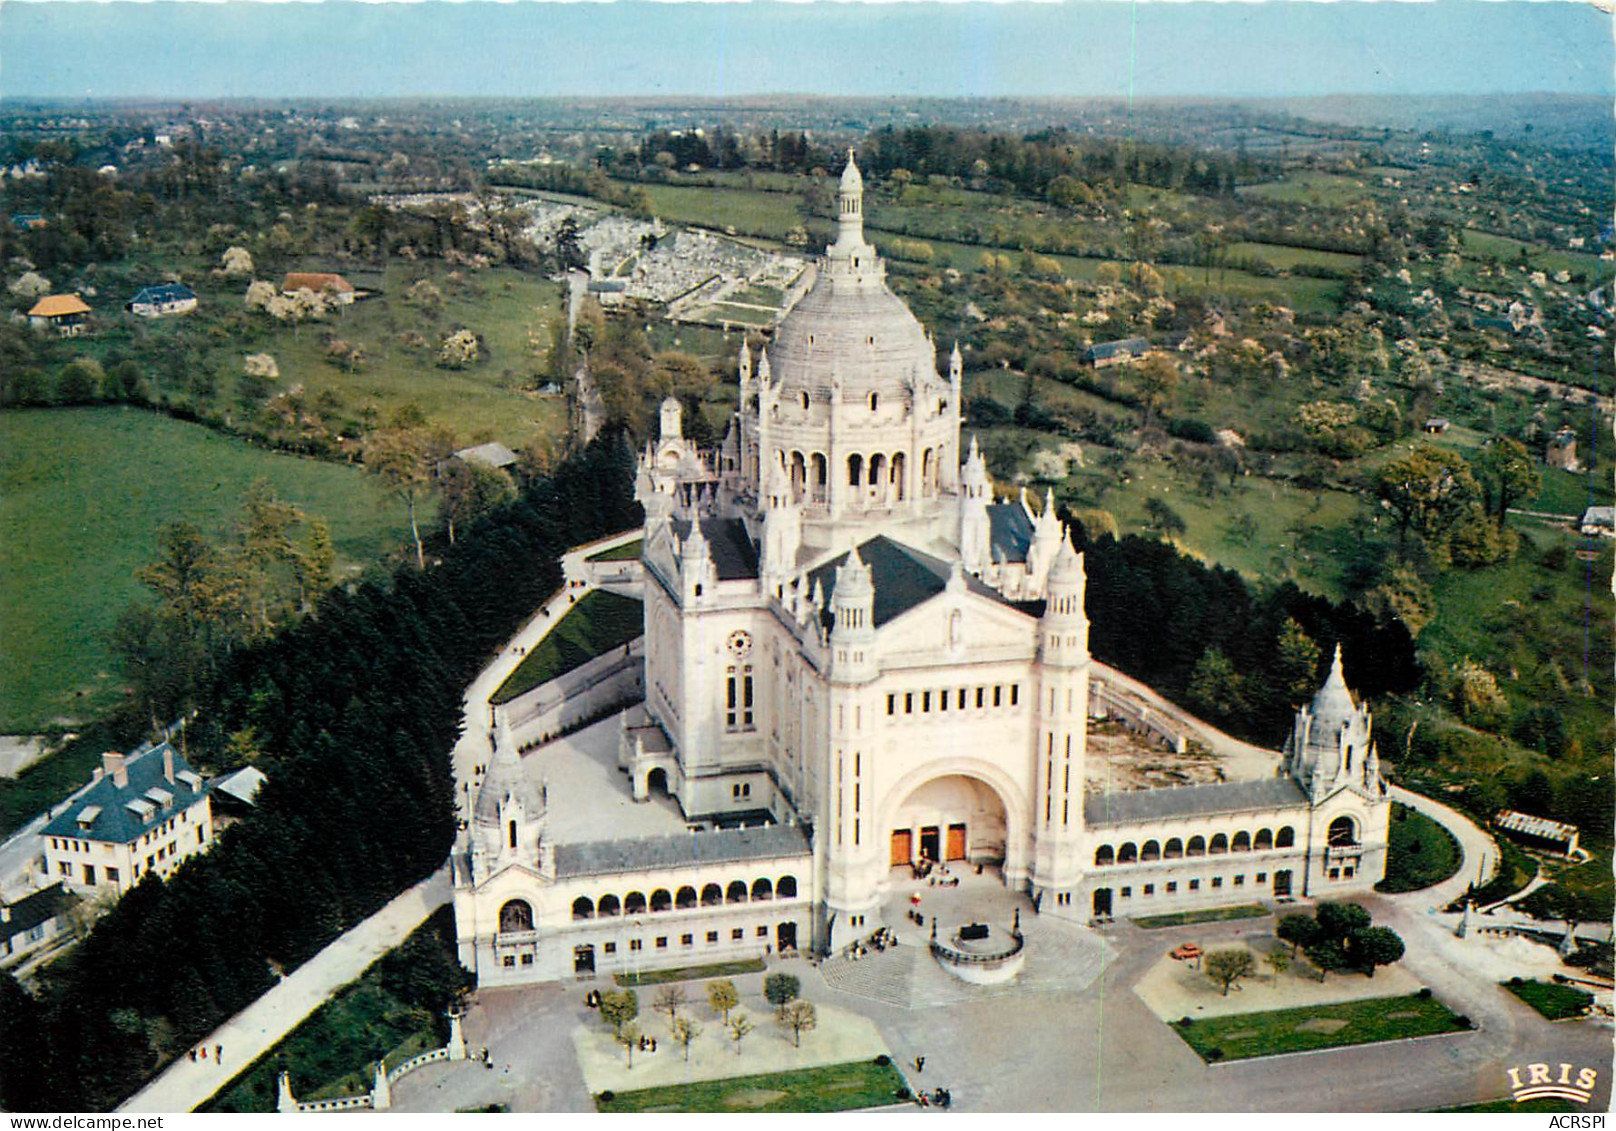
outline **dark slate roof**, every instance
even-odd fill
[[[742,520],[705,517],[700,520],[702,532],[709,544],[709,553],[714,563],[720,581],[754,579],[760,575],[757,551]],[[689,520],[675,519],[672,524],[675,532],[682,541],[688,537],[691,525]]]
[[[119,788],[111,775],[104,775],[75,797],[42,831],[42,835],[124,843],[129,843],[193,805],[208,792],[208,785],[198,776],[196,791],[179,777],[183,773],[194,773],[181,753],[166,742],[143,746],[126,758],[127,784]],[[129,802],[148,799],[144,796],[152,789],[160,789],[172,796],[165,805],[153,801],[151,816],[144,818],[126,806]],[[176,781],[169,782],[164,775],[164,750],[172,750]],[[79,825],[79,815],[89,809],[97,810],[85,829]]]
[[[942,560],[881,535],[858,546],[860,556],[870,570],[874,591],[873,621],[876,628],[945,591],[951,567]],[[831,616],[830,602],[834,591],[836,570],[847,558],[845,552],[810,573],[809,592],[816,581],[823,587],[826,602],[825,621],[829,625]],[[966,584],[971,592],[1008,605],[998,593],[975,578],[967,575]]]
[[[1085,822],[1091,826],[1112,826],[1167,819],[1280,808],[1307,804],[1307,798],[1299,785],[1289,776],[1268,779],[1116,792],[1086,799],[1084,806]]]
[[[130,301],[130,305],[145,303],[157,304],[189,300],[197,297],[189,287],[178,283],[166,283],[143,287]]]
[[[1124,354],[1138,354],[1147,351],[1150,347],[1149,341],[1141,336],[1127,339],[1093,344],[1084,352],[1084,357],[1089,360],[1112,357]]]
[[[987,508],[990,525],[990,550],[992,559],[1009,562],[1024,562],[1033,540],[1034,527],[1024,508],[1017,502],[994,503]]]
[[[558,845],[555,850],[555,865],[558,878],[613,874],[643,870],[672,868],[700,864],[721,864],[810,854],[810,844],[803,827],[792,825],[772,825],[767,827],[699,832],[628,840],[590,842]]]
[[[79,897],[65,888],[60,882],[52,886],[33,893],[18,901],[8,905],[9,919],[0,923],[0,940],[10,940],[53,918],[79,902]]]

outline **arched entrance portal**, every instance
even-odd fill
[[[1007,818],[1004,803],[993,788],[977,778],[959,773],[933,779],[915,788],[899,805],[889,829],[891,866],[908,867],[924,861],[1002,864],[1006,854]]]

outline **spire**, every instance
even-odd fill
[[[949,361],[949,380],[952,385],[958,385],[962,377],[963,363],[957,339],[953,344]]]
[[[1049,584],[1052,589],[1058,586],[1082,586],[1087,580],[1082,555],[1076,552],[1072,545],[1069,534],[1061,540],[1050,573]]]
[[[834,258],[843,258],[851,256],[855,250],[864,248],[862,203],[863,195],[862,178],[850,147],[847,163],[841,176],[838,194],[838,238],[829,252]]]
[[[493,752],[485,778],[478,792],[474,810],[474,819],[479,824],[497,828],[500,822],[500,809],[507,800],[513,799],[522,806],[528,819],[534,819],[541,815],[543,807],[538,791],[524,774],[519,752],[513,739],[504,710],[499,710],[496,722]]]
[[[771,369],[767,349],[759,348],[756,371],[759,382],[766,385],[770,382]]]
[[[1345,681],[1341,647],[1338,642],[1335,649],[1330,671],[1326,680],[1312,702],[1311,711],[1315,719],[1316,736],[1333,741],[1336,730],[1351,718],[1356,709]]]

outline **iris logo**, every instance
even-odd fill
[[[1597,1084],[1598,1072],[1591,1068],[1580,1068],[1573,1077],[1573,1065],[1563,1062],[1556,1065],[1537,1063],[1506,1069],[1512,1085],[1512,1096],[1516,1103],[1543,1098],[1556,1097],[1584,1104],[1588,1103]]]

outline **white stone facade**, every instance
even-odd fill
[[[1296,895],[1332,897],[1366,889],[1383,875],[1389,805],[1369,737],[1369,717],[1347,695],[1339,657],[1314,707],[1301,711],[1279,775],[1260,781],[1088,797],[1084,780],[1091,679],[1084,569],[1048,499],[1037,514],[1024,500],[996,502],[974,441],[961,461],[959,351],[939,375],[934,342],[885,283],[883,263],[862,237],[862,182],[850,159],[839,194],[839,231],[808,291],[756,358],[742,349],[739,407],[717,452],[701,453],[682,435],[676,402],[664,405],[660,436],[643,454],[638,489],[644,507],[645,701],[625,715],[616,761],[623,791],[643,805],[672,802],[692,829],[768,820],[772,829],[689,833],[690,848],[625,841],[618,871],[569,876],[569,845],[546,833],[544,808],[506,740],[484,786],[457,876],[462,956],[484,982],[543,980],[583,969],[577,947],[592,947],[590,970],[688,964],[764,945],[834,950],[877,929],[891,881],[923,858],[994,866],[1044,912],[1084,920]],[[790,899],[708,902],[701,892],[790,875]],[[627,893],[673,892],[670,909],[629,913]],[[532,926],[504,931],[497,911],[517,899],[533,910]],[[682,851],[724,860],[712,866],[679,858]],[[599,844],[580,855],[606,860]]]

